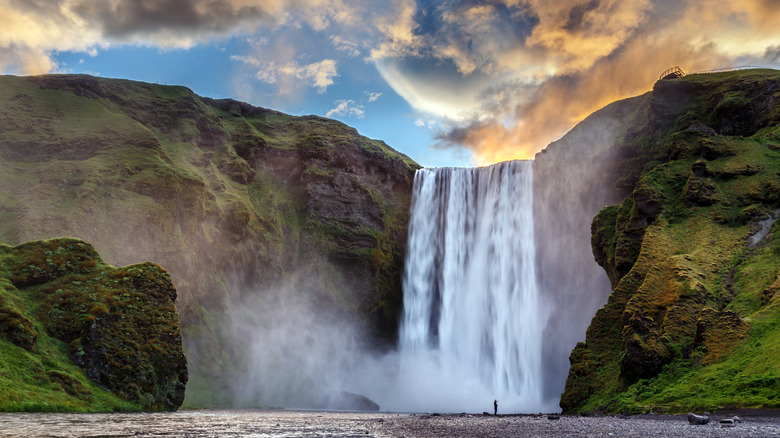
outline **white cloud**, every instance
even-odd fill
[[[427,121],[421,118],[419,118],[414,121],[415,126],[422,128],[431,129],[433,129],[437,122],[435,119],[431,119],[427,120]]]
[[[332,59],[327,59],[317,62],[305,65],[298,65],[298,62],[293,61],[280,65],[273,61],[264,62],[255,57],[233,55],[230,59],[236,61],[258,68],[254,75],[257,80],[270,84],[276,84],[283,78],[295,78],[304,80],[317,89],[319,93],[324,93],[328,87],[334,83],[333,78],[339,76],[336,69],[336,61]]]
[[[325,117],[345,116],[349,116],[357,118],[363,118],[365,114],[364,107],[361,105],[357,104],[352,100],[343,99],[333,102],[336,106],[328,111]]]
[[[356,57],[361,54],[358,43],[340,35],[331,35],[329,38],[332,45],[338,50],[344,52],[349,56]]]
[[[381,97],[383,93],[381,92],[368,92],[368,102],[374,102],[376,101]]]

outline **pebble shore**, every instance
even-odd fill
[[[51,438],[98,437],[239,437],[243,438],[278,437],[373,437],[380,438],[449,437],[662,437],[780,437],[780,416],[773,412],[764,412],[760,414],[739,413],[743,421],[730,427],[722,427],[719,421],[728,415],[711,415],[709,425],[689,425],[685,415],[601,416],[588,417],[557,415],[498,415],[370,413],[273,410],[186,410],[172,413],[99,414],[17,413],[0,413],[0,437],[46,437]]]
[[[595,417],[532,415],[506,416],[427,415],[417,415],[404,417],[395,417],[384,421],[374,428],[377,437],[641,437],[780,437],[780,417],[751,417],[743,418],[743,422],[724,427],[718,422],[725,416],[711,416],[711,421],[706,425],[691,426],[684,415],[606,416]]]

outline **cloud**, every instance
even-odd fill
[[[419,127],[420,128],[425,128],[432,129],[436,126],[437,122],[437,121],[433,119],[427,120],[427,121],[421,118],[419,118],[414,121],[415,126]]]
[[[368,102],[374,102],[378,100],[383,94],[382,92],[368,92]]]
[[[302,79],[306,81],[320,93],[324,93],[328,86],[333,85],[334,81],[333,78],[339,76],[336,69],[336,61],[332,59],[327,59],[317,62],[305,65],[299,65],[294,60],[280,65],[273,61],[264,61],[255,57],[234,55],[230,59],[258,68],[254,75],[257,80],[270,84],[279,84],[283,79],[292,78]],[[289,92],[288,88],[283,88],[279,90],[282,95]]]
[[[359,118],[363,118],[365,114],[365,111],[363,106],[355,103],[353,100],[342,99],[334,102],[336,106],[328,111],[325,117],[348,116]]]
[[[331,35],[329,38],[332,44],[336,49],[349,55],[355,57],[361,54],[358,43],[340,35]]]
[[[116,45],[135,44],[164,48],[187,48],[217,38],[241,35],[255,42],[250,51],[232,57],[250,67],[254,79],[276,86],[277,94],[290,101],[301,98],[300,87],[312,87],[323,94],[339,75],[337,66],[349,65],[341,59],[362,56],[374,66],[387,84],[420,113],[438,120],[440,146],[467,147],[481,164],[501,159],[528,157],[564,133],[585,116],[608,102],[648,91],[660,72],[677,64],[688,72],[743,63],[780,67],[780,0],[747,0],[724,2],[717,0],[640,0],[629,2],[617,0],[449,0],[440,2],[360,0],[166,0],[155,1],[115,0],[97,2],[85,0],[0,0],[0,69],[5,72],[29,74],[59,71],[51,53],[62,51],[93,53]],[[246,95],[246,85],[236,85]]]
[[[771,46],[766,49],[763,59],[770,63],[780,63],[780,45],[774,45],[776,46]]]
[[[109,0],[103,1],[81,0],[0,0],[0,67],[4,71],[30,74],[50,72],[57,68],[51,53],[58,51],[88,52],[95,49],[127,44],[146,45],[165,49],[189,48],[213,39],[242,34],[249,35],[261,28],[271,31],[283,26],[299,26],[302,22],[316,30],[322,30],[332,25],[350,26],[359,21],[365,10],[360,4],[349,4],[340,0],[160,0]]]
[[[409,41],[408,46],[372,52],[377,68],[389,85],[416,109],[443,118],[445,129],[438,134],[439,147],[465,147],[473,151],[478,164],[513,158],[527,158],[560,136],[590,113],[612,101],[648,91],[661,71],[678,64],[688,71],[704,70],[747,61],[778,66],[777,43],[780,38],[780,2],[776,0],[748,0],[724,3],[713,0],[690,0],[672,3],[656,0],[625,2],[614,0],[512,0],[477,2],[463,0],[446,2],[417,11],[414,23],[406,26],[406,38],[387,35],[389,42]]]

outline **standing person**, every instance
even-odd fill
[[[497,415],[497,408],[498,404],[497,400],[494,400],[494,416]]]

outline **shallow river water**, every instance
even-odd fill
[[[60,414],[8,413],[0,414],[0,437],[284,437],[591,437],[675,437],[679,436],[712,437],[780,437],[780,417],[745,417],[743,422],[733,427],[723,428],[718,422],[720,417],[715,416],[710,424],[703,426],[690,426],[683,416],[590,417],[564,416],[554,420],[545,415],[492,416],[472,415],[442,415],[382,413],[360,413],[270,410],[202,410],[171,413],[101,414]]]

